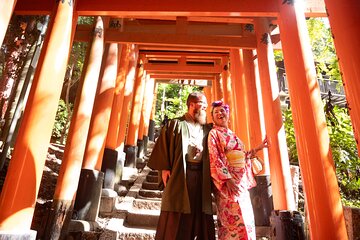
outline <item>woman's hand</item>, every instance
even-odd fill
[[[248,153],[249,158],[255,157],[256,153],[264,148],[268,148],[270,146],[269,141],[266,135],[265,137],[261,144],[255,148],[250,150]]]

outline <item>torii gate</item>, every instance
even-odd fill
[[[298,1],[285,0],[233,1],[222,2],[212,0],[188,1],[167,1],[155,0],[150,4],[145,0],[124,2],[115,0],[97,0],[81,1],[64,0],[55,2],[40,0],[29,1],[23,0],[13,0],[0,3],[0,39],[3,40],[9,20],[14,10],[20,14],[51,14],[51,21],[38,66],[9,169],[0,200],[0,230],[9,231],[29,230],[55,115],[70,47],[75,34],[76,21],[78,15],[97,16],[115,16],[123,18],[134,18],[172,20],[178,17],[175,33],[152,34],[138,31],[119,33],[110,32],[103,34],[101,21],[97,21],[98,37],[94,38],[92,45],[103,44],[103,37],[109,43],[105,51],[109,54],[100,77],[101,82],[95,103],[91,122],[96,127],[100,125],[95,123],[103,119],[99,114],[110,105],[111,109],[115,95],[107,90],[117,83],[106,74],[113,74],[117,49],[113,43],[128,43],[129,61],[127,68],[136,68],[138,46],[154,50],[154,45],[165,50],[190,46],[194,49],[213,48],[228,49],[233,66],[240,70],[242,65],[246,65],[253,56],[251,49],[256,49],[259,68],[266,131],[272,142],[272,146],[269,150],[271,176],[274,187],[274,201],[275,209],[293,209],[293,202],[289,189],[289,181],[286,169],[288,165],[284,142],[278,94],[274,85],[274,71],[269,22],[274,21],[279,24],[288,81],[302,176],[304,183],[307,207],[309,212],[311,239],[346,239],[347,237],[335,172],[329,144],[329,139],[322,110],[319,89],[317,84],[311,51],[307,36],[303,9]],[[359,136],[360,119],[358,98],[360,85],[356,83],[359,76],[360,58],[358,53],[360,49],[359,29],[355,26],[360,20],[357,13],[360,3],[355,0],[347,1],[325,0],[345,82],[345,87],[356,138]],[[220,37],[208,35],[201,37],[189,34],[191,21],[207,22],[252,23],[255,27],[255,35],[225,36]],[[100,171],[102,161],[99,157],[104,150],[107,133],[104,129],[97,129],[101,132],[103,144],[88,149],[82,166]],[[79,176],[81,165],[68,161],[63,163],[59,178],[68,181]],[[257,96],[248,89],[245,83],[247,74],[243,73],[233,85],[236,92],[251,97]],[[67,189],[59,187],[56,196],[59,201],[67,204],[73,200],[75,191],[65,184]],[[313,16],[325,16],[324,6],[317,1],[309,1],[305,12]],[[95,141],[96,129],[90,127],[86,146],[92,146]],[[247,116],[239,114],[239,105],[249,109],[249,105],[241,101],[236,103],[236,117]],[[67,143],[67,153],[80,154],[81,150],[68,149]],[[107,121],[110,121],[111,113],[107,110]],[[94,64],[99,67],[99,62],[89,62],[88,66]],[[97,155],[90,154],[92,149],[97,149]],[[70,135],[79,129],[74,127],[70,131]],[[134,97],[142,95],[140,86],[138,92]],[[117,144],[122,133],[119,128]],[[84,106],[76,111],[89,110]],[[137,78],[141,79],[144,74],[138,74]],[[132,110],[132,115],[139,114]],[[94,50],[93,55],[100,54]]]

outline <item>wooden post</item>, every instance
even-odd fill
[[[126,75],[126,79],[124,97],[121,114],[121,117],[119,127],[119,132],[117,142],[118,149],[119,151],[123,151],[128,119],[130,109],[129,109],[133,94],[134,85],[135,79],[136,69],[138,58],[138,48],[135,44],[130,44],[129,47],[129,60],[128,67],[125,74]]]
[[[137,73],[137,77],[135,81],[133,98],[132,101],[132,108],[129,123],[125,149],[126,155],[125,166],[130,167],[135,167],[136,162],[137,150],[137,141],[139,129],[139,125],[141,114],[141,110],[143,102],[144,88],[145,86],[146,74],[143,67],[144,60],[145,59],[141,58],[138,65]]]
[[[295,131],[300,166],[305,193],[305,198],[310,226],[310,234],[311,239],[348,239],[336,175],[335,169],[330,147],[329,135],[326,125],[325,117],[315,70],[303,9],[300,1],[289,2],[278,1],[280,13],[279,22],[285,64]]]
[[[116,80],[115,87],[114,96],[111,113],[107,135],[105,146],[106,148],[114,150],[117,148],[117,142],[118,132],[121,115],[123,97],[124,99],[125,82],[124,69],[126,72],[126,68],[124,65],[127,61],[126,59],[128,58],[126,46],[118,45],[120,57],[119,59],[119,63]]]
[[[209,86],[205,86],[207,87],[204,87],[203,91],[208,102],[208,106],[209,105],[207,109],[206,110],[207,118],[206,116],[207,122],[208,123],[214,122],[212,121],[211,110],[211,104],[213,101],[212,102],[211,87]]]
[[[99,77],[103,51],[104,45],[103,22],[101,17],[97,17],[94,26],[95,29],[93,39],[88,49],[86,60],[78,89],[76,100],[69,130],[64,155],[60,169],[56,187],[51,211],[49,221],[46,227],[44,239],[59,239],[60,235],[64,236],[68,227],[72,212],[82,164],[86,142],[86,137],[88,132],[93,105]]]
[[[358,25],[360,21],[359,8],[360,10],[360,2],[355,0],[341,1],[325,0],[326,7],[331,28],[334,37],[334,41],[341,71],[347,100],[347,103],[351,118],[359,156],[360,156],[360,86],[359,82],[360,76],[360,30]]]
[[[146,103],[144,118],[144,126],[143,135],[149,137],[149,124],[153,106],[155,100],[155,105],[156,103],[156,94],[155,96],[156,91],[155,80],[154,78],[150,78],[148,81],[148,87],[146,87],[147,94],[148,97],[144,103]]]
[[[115,85],[117,75],[118,45],[117,43],[106,44],[103,60],[99,85],[96,95],[87,139],[82,168],[100,171],[102,162],[103,152],[104,151],[107,133],[111,112],[114,95]]]
[[[8,26],[15,7],[17,1],[15,0],[6,0],[8,1],[3,1],[0,5],[0,46],[2,46],[3,41],[5,37]]]
[[[244,72],[244,68],[243,51],[240,49],[232,49],[230,52],[231,65],[230,72],[231,70],[232,81],[234,86],[233,89],[233,95],[237,97],[235,97],[235,104],[236,112],[235,110],[236,117],[235,119],[236,123],[236,127],[234,130],[237,135],[243,142],[248,149],[250,147],[249,130],[248,132],[250,122],[249,121],[248,113],[246,103],[247,96],[246,95],[246,81]]]
[[[155,84],[153,96],[152,107],[150,116],[148,132],[149,140],[151,141],[155,141],[155,119],[156,107],[157,99],[158,87],[158,83],[155,82]]]
[[[249,140],[250,145],[248,147],[249,149],[257,147],[262,141],[265,137],[266,132],[265,127],[264,110],[263,106],[261,85],[260,80],[258,75],[256,50],[243,50],[244,69],[244,73],[246,81],[246,106],[248,118],[249,126],[248,132]],[[266,148],[256,154],[264,160],[264,167],[260,174],[270,174],[268,152]]]
[[[257,42],[257,51],[259,66],[259,70],[261,81],[261,87],[263,99],[265,120],[266,133],[271,143],[269,150],[270,166],[271,177],[274,207],[275,210],[295,210],[295,202],[292,188],[290,168],[288,156],[285,132],[281,112],[278,85],[272,45],[270,37],[269,23],[267,19],[263,18],[255,19],[255,26]]]
[[[144,75],[143,77],[143,81],[145,81],[143,89],[142,104],[140,111],[140,117],[138,129],[137,140],[137,148],[138,146],[137,157],[143,158],[141,157],[143,157],[145,153],[145,149],[144,134],[143,136],[144,130],[144,118],[146,102],[147,95],[145,94],[147,93],[146,88],[148,84],[148,82],[150,78],[148,75]]]
[[[224,102],[229,105],[230,109],[230,123],[229,125],[230,129],[234,129],[236,125],[235,122],[235,111],[232,94],[232,89],[231,84],[232,86],[232,80],[230,74],[229,63],[229,59],[228,57],[224,57],[223,59],[222,57],[222,62],[223,70],[221,74],[222,78],[222,84],[224,95]]]
[[[30,230],[35,205],[48,149],[48,146],[56,114],[59,99],[61,92],[74,31],[77,19],[77,15],[74,13],[75,1],[70,4],[66,1],[58,1],[52,12],[48,30],[35,74],[32,87],[19,131],[14,150],[0,198],[0,230],[8,230],[25,231]]]

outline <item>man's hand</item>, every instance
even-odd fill
[[[167,183],[167,182],[170,176],[170,170],[162,170],[162,180],[164,184],[165,188]]]

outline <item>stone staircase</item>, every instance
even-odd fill
[[[113,194],[109,191],[103,191],[101,199],[99,216],[95,224],[86,229],[82,223],[82,229],[69,229],[72,231],[82,231],[81,237],[74,237],[74,233],[70,239],[85,239],[116,240],[120,239],[125,240],[151,240],[155,238],[156,229],[161,207],[161,203],[162,191],[158,190],[158,172],[150,169],[145,164],[149,157],[152,149],[150,147],[146,156],[138,161],[142,168],[125,168],[123,172],[124,173],[121,184],[116,188]],[[269,239],[270,235],[270,227],[256,227],[257,239]],[[93,239],[87,236],[92,232]]]

